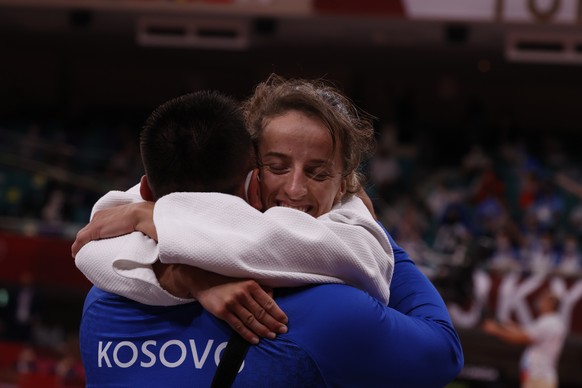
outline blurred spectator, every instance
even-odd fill
[[[396,202],[391,212],[385,212],[382,221],[385,225],[390,225],[391,234],[406,251],[416,264],[427,277],[434,279],[438,274],[438,267],[442,260],[440,256],[427,244],[424,236],[429,226],[429,222],[421,207],[409,198],[404,198]]]
[[[490,198],[501,199],[505,191],[504,184],[497,175],[495,171],[486,164],[485,168],[478,173],[471,190],[471,198],[474,203],[478,204]]]
[[[11,340],[26,342],[32,341],[32,333],[34,326],[38,319],[38,315],[40,311],[39,296],[34,284],[34,280],[33,276],[30,272],[26,272],[21,275],[20,282],[9,294],[8,309],[8,321],[7,338]]]
[[[446,208],[441,221],[437,228],[433,248],[438,252],[450,256],[450,260],[452,264],[456,263],[459,264],[464,260],[466,251],[472,237],[469,225],[468,216],[462,205],[454,203],[450,205]]]
[[[398,147],[397,131],[392,125],[383,125],[380,129],[376,153],[370,164],[370,179],[373,181],[377,191],[384,198],[389,197],[395,193],[393,189],[400,177],[401,173],[397,158],[397,145]]]
[[[532,242],[523,254],[525,268],[535,273],[549,273],[555,269],[559,260],[559,254],[555,242],[554,236],[552,232],[545,232],[539,236],[539,238]]]
[[[493,252],[489,260],[489,266],[493,269],[504,271],[519,271],[521,268],[521,264],[519,258],[519,250],[517,246],[517,242],[513,241],[508,233],[504,230],[500,230],[495,235],[495,243]]]
[[[567,328],[561,316],[557,313],[559,305],[559,298],[553,295],[549,290],[545,290],[536,300],[536,308],[539,314],[536,320],[530,324],[521,326],[511,322],[505,323],[499,323],[492,320],[486,320],[483,325],[484,331],[509,343],[527,345],[521,359],[520,365],[521,387],[526,388],[534,388],[538,387],[551,388],[558,388],[558,380],[557,365],[567,333]]]
[[[508,227],[507,223],[510,219],[503,203],[494,197],[488,197],[477,204],[474,208],[474,213],[477,233],[483,235],[492,236],[503,227]]]
[[[42,147],[43,141],[41,133],[41,127],[36,123],[31,123],[26,129],[25,135],[20,142],[20,154],[24,159],[40,161],[44,159],[44,154],[42,151]]]
[[[446,208],[454,201],[457,199],[457,195],[452,191],[448,189],[444,182],[438,181],[429,188],[425,200],[427,208],[430,210],[433,219],[437,220],[441,218],[445,212]]]
[[[571,232],[578,236],[582,236],[582,204],[579,204],[572,209],[569,216],[568,221],[568,226]]]
[[[34,347],[30,345],[25,345],[27,346],[23,347],[19,354],[15,367],[17,373],[20,374],[35,373],[38,369],[38,358]]]
[[[520,257],[521,255],[523,265],[528,265],[529,261],[529,253],[538,249],[539,245],[539,240],[544,231],[541,229],[537,218],[533,211],[529,210],[524,213],[521,218],[520,227],[521,244],[520,245]]]
[[[537,194],[540,189],[540,179],[538,175],[535,171],[531,171],[527,170],[529,171],[524,172],[522,176],[521,186],[519,196],[519,205],[522,210],[526,210],[530,208],[533,204],[535,200]]]
[[[560,169],[567,165],[568,161],[568,156],[564,149],[562,141],[559,137],[554,134],[546,134],[542,139],[541,143],[543,150],[543,157],[545,162],[549,168],[554,169]]]
[[[53,224],[62,222],[64,217],[65,195],[64,191],[62,189],[56,188],[49,193],[48,199],[42,209],[41,214],[42,220]]]
[[[561,218],[564,206],[564,201],[561,195],[559,195],[554,186],[548,179],[545,179],[540,182],[539,188],[536,194],[533,202],[531,206],[532,210],[536,216],[540,227],[545,230],[551,229],[555,229],[560,226]]]
[[[564,275],[580,275],[582,271],[582,255],[580,251],[578,241],[575,235],[567,235],[564,240],[562,251],[560,256],[560,260],[557,268],[558,272]]]
[[[480,145],[473,145],[470,149],[468,153],[464,156],[461,162],[461,169],[464,174],[468,176],[479,175],[485,171],[490,171],[492,166],[492,162],[491,158],[484,150]]]
[[[70,335],[59,349],[60,357],[55,363],[54,372],[63,385],[82,386],[85,380],[84,372],[81,360],[80,349],[78,338],[78,332]]]
[[[397,218],[391,222],[393,234],[397,237],[398,241],[404,243],[408,241],[412,242],[422,240],[424,234],[428,227],[428,221],[425,214],[424,214],[419,206],[410,198],[402,198],[395,203],[394,210],[397,214]]]
[[[482,161],[481,170],[477,172],[469,190],[469,196],[474,208],[475,215],[478,233],[491,236],[502,227],[505,220],[505,202],[503,199],[505,189],[503,183],[492,168],[490,161]]]

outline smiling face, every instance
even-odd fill
[[[260,163],[261,195],[265,210],[275,206],[283,206],[298,209],[316,217],[326,213],[342,198],[346,191],[346,181],[342,173],[341,145],[338,144],[334,153],[331,135],[323,123],[297,111],[289,111],[281,115],[273,118],[268,121],[261,134],[258,150]]]

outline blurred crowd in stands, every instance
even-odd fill
[[[421,163],[423,152],[446,153],[447,149],[427,150],[415,144],[400,144],[398,138],[398,128],[392,124],[380,127],[377,156],[369,162],[369,191],[380,213],[380,218],[396,239],[422,267],[428,277],[435,278],[442,274],[443,268],[462,267],[473,269],[478,267],[506,271],[519,271],[523,273],[559,274],[565,276],[580,276],[582,272],[582,258],[579,243],[582,232],[582,183],[582,164],[564,151],[564,147],[556,137],[534,135],[530,142],[523,140],[497,143],[494,147],[486,148],[478,143],[470,144],[458,162],[447,165]]]
[[[138,150],[136,126],[114,122],[93,123],[72,129],[65,129],[63,125],[31,122],[0,123],[0,226],[4,229],[15,228],[25,233],[61,236],[67,238],[74,236],[78,227],[88,221],[92,205],[105,192],[112,189],[124,190],[138,181],[142,173]]]

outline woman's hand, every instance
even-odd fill
[[[157,233],[153,220],[153,216],[154,202],[139,202],[113,207],[96,212],[91,221],[77,233],[76,238],[71,248],[72,255],[74,258],[81,248],[90,241],[114,237],[134,232],[135,231],[140,231],[157,241]]]
[[[218,274],[182,264],[163,264],[157,261],[153,266],[159,281],[163,288],[175,296],[187,298],[195,298],[205,309],[218,318],[225,321],[246,340],[253,344],[257,344],[260,337],[273,339],[278,334],[286,333],[288,319],[285,313],[281,310],[272,297],[274,292],[270,289],[261,287],[256,281],[226,277]]]

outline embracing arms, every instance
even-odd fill
[[[285,316],[265,291],[249,278],[257,279],[264,286],[291,286],[315,283],[333,283],[346,282],[366,290],[386,303],[393,266],[392,250],[386,237],[360,200],[354,200],[318,219],[292,209],[273,209],[265,214],[258,212],[236,197],[226,195],[179,193],[164,197],[156,203],[156,226],[152,220],[153,204],[142,201],[135,186],[128,192],[110,192],[95,205],[91,224],[79,232],[77,240],[72,248],[78,268],[98,287],[146,304],[167,305],[186,303],[193,297],[215,315],[225,320],[250,341],[252,336],[241,325],[250,326],[255,333],[269,337],[274,332],[284,332]],[[158,262],[158,258],[168,263],[183,263],[188,265],[172,264],[171,268],[184,280],[187,272],[190,283],[177,284],[173,275]],[[158,246],[154,241],[138,231],[124,236],[85,243],[91,240],[139,230],[157,239],[157,226],[163,243]],[[233,294],[216,292],[219,286],[225,291],[229,283],[237,282],[242,291]],[[202,283],[211,279],[216,280],[211,292],[200,294]],[[167,274],[160,287],[159,273]],[[266,325],[271,331],[266,336]],[[213,272],[227,276],[221,278]],[[158,278],[153,271],[158,268]]]
[[[355,198],[317,219],[294,209],[273,208],[262,214],[237,197],[213,193],[174,193],[159,199],[155,205],[154,218],[159,242],[158,251],[145,256],[132,254],[130,247],[118,253],[107,263],[95,245],[109,244],[108,240],[95,241],[84,246],[76,256],[77,267],[91,280],[101,278],[95,274],[109,274],[105,285],[93,282],[98,286],[144,303],[164,304],[140,299],[142,293],[138,290],[131,294],[129,279],[141,279],[145,266],[151,266],[157,257],[165,264],[186,264],[231,277],[255,279],[262,284],[274,287],[285,286],[297,286],[316,283],[347,283],[365,290],[386,304],[389,297],[389,285],[393,269],[393,253],[388,239],[361,201]],[[115,192],[107,195],[96,206],[96,210],[117,203],[126,193]],[[95,238],[94,227],[79,232],[79,241]],[[110,237],[101,233],[114,224],[104,219],[99,237]],[[133,231],[139,221],[129,222],[125,233]],[[73,251],[83,243],[75,244]],[[169,299],[166,304],[177,303]],[[114,202],[112,196],[118,197]]]

